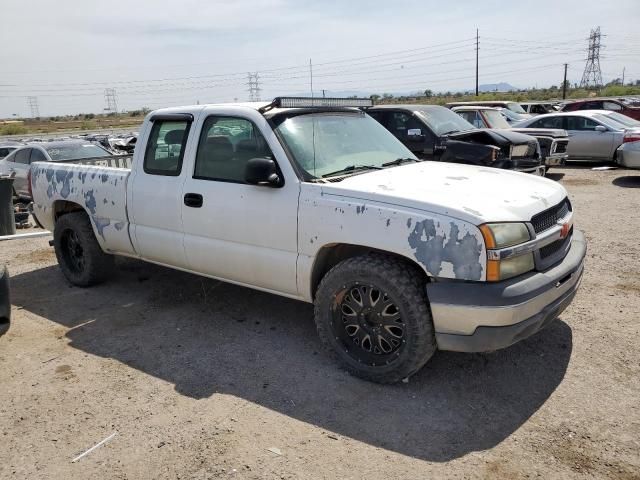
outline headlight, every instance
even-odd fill
[[[530,237],[529,231],[527,227],[524,223],[491,223],[480,226],[480,228],[487,244],[487,248],[491,249],[508,247],[529,241]]]
[[[533,253],[529,251],[529,253],[499,261],[499,280],[504,280],[527,272],[534,269],[534,262]]]
[[[524,243],[530,240],[530,235],[527,226],[523,223],[493,223],[479,226],[484,238],[488,256],[486,277],[487,281],[497,281],[504,280],[527,272],[534,269],[534,262],[533,253],[528,253],[504,259],[500,259],[500,255],[496,250]]]

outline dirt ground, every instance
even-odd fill
[[[288,479],[575,478],[640,479],[640,173],[627,170],[596,171],[580,167],[556,169],[552,177],[565,185],[575,206],[577,227],[585,231],[589,244],[585,278],[574,302],[550,327],[509,349],[489,354],[440,353],[407,384],[381,386],[350,377],[328,360],[317,339],[310,305],[138,262],[121,260],[117,278],[92,289],[71,288],[63,279],[46,238],[0,243],[0,263],[7,263],[11,273],[13,320],[9,331],[0,338],[0,478],[41,479],[84,478],[114,479],[197,478]],[[114,433],[110,440],[73,464],[72,459]]]

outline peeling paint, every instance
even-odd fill
[[[118,222],[114,224],[114,226],[116,230],[120,231],[124,228],[125,224],[125,222]]]
[[[442,229],[438,230],[432,218],[417,222],[408,238],[408,242],[417,260],[424,265],[428,272],[436,277],[442,273],[443,262],[451,263],[455,277],[459,279],[481,280],[483,270],[481,261],[482,245],[476,236],[469,233],[460,238],[460,231],[458,225],[454,222],[449,223],[449,233]]]
[[[95,217],[92,217],[99,235],[104,239],[105,239],[104,234],[104,229],[108,226],[109,226],[111,222],[108,218],[99,217],[93,216]]]
[[[95,215],[96,211],[96,201],[94,195],[93,190],[89,190],[84,194],[85,204],[91,213]]]
[[[448,176],[444,178],[446,178],[452,180],[466,180],[469,178],[465,176]]]
[[[386,226],[389,227],[390,225],[390,219],[387,219],[386,222]]]

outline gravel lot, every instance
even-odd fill
[[[574,302],[548,329],[506,350],[488,354],[440,353],[407,384],[380,387],[342,373],[322,352],[315,332],[310,305],[138,262],[122,260],[117,278],[93,289],[72,288],[63,280],[47,238],[0,243],[0,263],[7,263],[12,275],[13,324],[0,341],[0,479],[116,478],[379,479],[412,478],[640,478],[640,202],[640,173],[627,170],[593,171],[584,167],[555,169],[551,177],[566,185],[575,208],[577,227],[585,231],[589,244],[585,278]],[[115,432],[109,441],[73,464],[72,459]]]

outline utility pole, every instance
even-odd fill
[[[39,110],[38,100],[36,96],[31,96],[27,97],[27,99],[31,112],[31,116],[32,118],[36,118],[40,117]]]
[[[626,67],[623,67],[622,78],[622,86],[624,86],[625,73]]]
[[[248,81],[249,100],[253,102],[254,101],[260,101],[260,93],[261,89],[259,86],[259,76],[258,72],[251,73],[247,73]]]
[[[601,35],[600,26],[595,29],[592,29],[589,38],[588,54],[586,64],[580,84],[580,88],[587,88],[592,87],[597,89],[603,85],[599,54],[601,45]]]
[[[115,88],[106,88],[104,93],[106,106],[104,110],[110,113],[117,113],[117,97]]]
[[[566,62],[564,65],[564,78],[562,86],[562,96],[563,100],[566,99],[567,76],[567,71],[568,65]]]
[[[311,98],[314,98],[313,82],[313,78],[312,61],[313,60],[309,59],[309,66],[310,78],[310,82]]]
[[[475,81],[475,96],[478,97],[479,95],[479,68],[478,64],[479,56],[479,29],[477,29],[476,32],[476,64]]]

